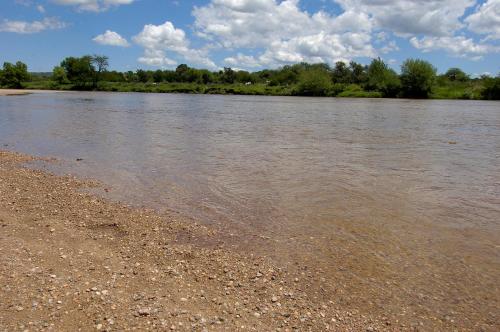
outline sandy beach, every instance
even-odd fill
[[[32,92],[28,90],[14,89],[0,89],[0,96],[11,96],[20,95],[24,95],[32,93]]]
[[[318,284],[325,280],[322,275],[298,274],[275,267],[264,259],[226,251],[217,240],[217,235],[209,229],[187,221],[176,215],[160,215],[148,210],[134,209],[84,193],[83,189],[109,190],[97,183],[80,181],[72,177],[60,177],[23,167],[24,163],[32,161],[31,157],[9,152],[0,152],[0,290],[0,331],[89,331],[93,330],[112,331],[141,330],[232,331],[240,330],[265,331],[317,331],[334,330],[349,331],[400,330],[405,326],[390,326],[391,322],[343,310],[329,301],[328,294],[310,290],[312,284]]]
[[[36,93],[55,93],[60,91],[43,90],[27,89],[0,89],[0,96],[13,96],[26,95]]]

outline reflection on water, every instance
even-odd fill
[[[179,211],[205,222],[222,224],[249,234],[265,235],[271,239],[261,250],[286,264],[293,261],[319,266],[339,280],[372,279],[392,302],[399,295],[386,282],[406,277],[411,292],[426,291],[429,281],[444,289],[445,294],[426,306],[446,309],[446,300],[454,291],[467,290],[474,301],[480,298],[471,287],[443,276],[464,259],[474,268],[458,270],[463,279],[487,287],[494,285],[500,261],[500,106],[497,102],[334,99],[275,97],[166,95],[152,94],[62,93],[0,98],[0,142],[22,152],[59,157],[71,161],[83,157],[82,163],[69,162],[71,171],[101,179],[112,186],[118,198]],[[498,291],[485,307],[498,305]],[[342,264],[353,274],[337,274]],[[354,297],[362,285],[349,290]],[[376,306],[389,305],[374,300]]]

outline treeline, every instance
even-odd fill
[[[403,63],[399,74],[391,68],[381,59],[373,59],[369,65],[363,65],[353,61],[349,63],[338,62],[333,66],[326,64],[313,64],[303,63],[285,66],[274,70],[268,69],[255,72],[239,71],[228,68],[218,71],[192,68],[183,63],[174,70],[142,70],[122,72],[108,70],[109,62],[106,56],[94,55],[79,57],[69,57],[65,59],[48,74],[29,75],[26,66],[20,62],[16,64],[5,63],[3,71],[0,71],[0,83],[4,86],[21,87],[23,83],[30,87],[60,89],[119,91],[168,92],[259,94],[314,96],[436,98],[485,99],[500,99],[500,77],[491,77],[485,76],[473,79],[458,68],[452,68],[442,75],[438,75],[436,68],[426,61],[415,59],[408,59]]]

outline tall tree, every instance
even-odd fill
[[[52,80],[55,81],[60,84],[68,83],[69,82],[65,71],[63,67],[59,66],[55,66],[52,73]]]
[[[408,59],[403,64],[401,68],[401,79],[403,96],[411,98],[428,98],[431,93],[436,80],[436,68],[426,61],[418,59]]]
[[[93,55],[91,59],[91,63],[93,64],[96,69],[94,76],[93,84],[94,88],[96,88],[98,83],[101,78],[103,72],[107,71],[107,69],[109,65],[109,59],[107,56],[101,55]]]
[[[65,70],[67,78],[79,88],[86,88],[88,84],[93,82],[95,78],[95,69],[93,65],[91,56],[84,56],[79,58],[71,57],[65,58],[61,63],[61,67]]]
[[[360,64],[353,61],[351,61],[349,67],[351,74],[351,83],[359,84],[363,84],[366,83],[367,77],[366,70],[366,66],[364,66]]]
[[[457,81],[464,82],[469,80],[470,79],[468,75],[460,69],[458,68],[450,68],[444,75],[451,81]]]
[[[27,65],[19,61],[14,64],[7,62],[4,63],[2,72],[0,76],[0,84],[7,87],[16,88],[22,88],[22,82],[28,80],[30,76],[28,72]]]
[[[373,59],[367,70],[368,80],[366,86],[367,89],[381,92],[384,97],[395,97],[398,95],[400,88],[400,81],[396,72],[390,68],[388,66],[382,59],[378,58],[377,59]]]
[[[344,83],[346,84],[351,83],[351,72],[349,68],[346,64],[345,62],[340,61],[336,62],[336,63],[332,73],[334,83]]]

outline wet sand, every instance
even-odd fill
[[[15,89],[0,89],[0,96],[9,96],[22,95],[26,95],[31,93],[31,92],[27,90]]]
[[[35,159],[28,156],[0,151],[0,299],[0,330],[5,331],[84,331],[99,330],[113,331],[138,330],[234,331],[238,330],[273,331],[309,330],[314,331],[336,330],[347,331],[381,330],[400,330],[405,326],[390,326],[388,322],[337,307],[325,292],[310,285],[319,285],[326,280],[323,275],[299,274],[276,267],[267,260],[250,255],[246,256],[225,250],[214,231],[172,214],[159,214],[143,209],[135,209],[88,194],[85,189],[107,191],[106,187],[93,182],[57,176],[22,166]]]
[[[36,93],[56,93],[61,91],[42,90],[30,89],[0,89],[0,96],[13,96],[26,95]]]

